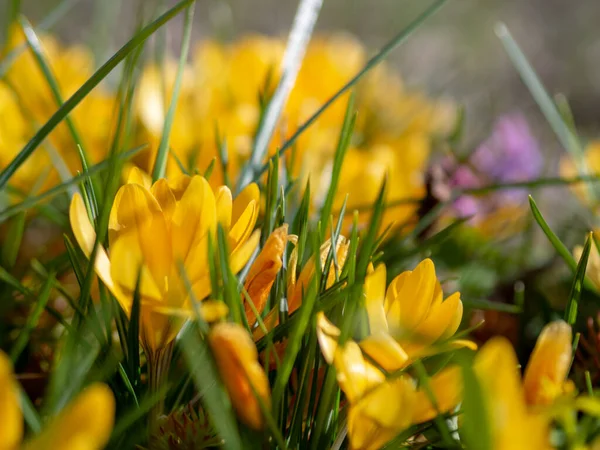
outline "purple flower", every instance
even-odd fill
[[[468,163],[459,165],[452,159],[445,159],[440,166],[446,175],[441,182],[443,186],[439,186],[435,191],[448,193],[456,189],[476,188],[488,185],[527,181],[537,178],[542,170],[543,160],[538,143],[532,134],[525,118],[521,113],[513,113],[502,116],[496,121],[492,133],[470,156]],[[488,195],[483,196],[463,195],[454,202],[453,206],[457,215],[461,217],[473,216],[473,222],[476,223],[502,206],[520,204],[527,199],[527,190],[516,188],[495,191]]]

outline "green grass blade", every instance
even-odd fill
[[[26,347],[32,332],[36,327],[43,312],[49,300],[54,282],[54,274],[51,274],[42,287],[32,312],[29,316],[25,325],[19,334],[15,343],[10,352],[10,357],[14,364],[22,352]]]
[[[164,121],[163,130],[153,170],[153,180],[155,181],[165,176],[167,161],[169,150],[169,139],[172,126],[175,117],[176,109],[183,78],[183,76],[190,46],[192,28],[195,4],[193,2],[186,10],[183,32],[183,36],[177,72],[169,107]]]
[[[492,436],[488,421],[487,406],[483,397],[482,388],[476,375],[473,369],[472,359],[468,358],[461,358],[460,363],[463,380],[463,399],[462,408],[464,412],[461,435],[469,447],[484,450],[493,450],[493,445]]]
[[[304,58],[305,53],[324,0],[300,0],[289,35],[286,48],[281,65],[282,74],[277,87],[264,112],[259,129],[256,136],[251,156],[240,177],[237,187],[239,192],[254,179],[255,172],[260,169],[268,149],[269,144],[287,100],[293,88]]]
[[[150,24],[142,29],[104,64],[65,102],[31,139],[19,153],[5,168],[0,174],[0,190],[2,190],[15,172],[30,156],[50,133],[87,95],[97,85],[124,59],[134,50],[151,36],[154,32],[173,18],[186,7],[192,4],[196,0],[182,0]]]
[[[572,255],[567,248],[550,228],[538,208],[536,203],[533,198],[529,195],[529,202],[534,218],[548,239],[559,255],[567,264],[575,274],[577,271],[577,263]],[[596,291],[593,284],[586,276],[583,281],[585,287],[593,291]]]
[[[318,109],[312,116],[307,119],[285,143],[279,150],[280,158],[286,151],[292,147],[302,133],[316,121],[321,114],[331,106],[334,102],[348,91],[374,67],[387,57],[397,46],[404,42],[409,35],[422,25],[421,24],[437,11],[445,4],[447,0],[437,0],[403,30],[390,40],[376,55],[371,58],[361,70]],[[256,175],[257,177],[263,174],[268,168],[268,164],[264,164],[262,168]]]
[[[565,321],[572,326],[575,324],[577,317],[579,300],[580,300],[584,277],[585,277],[587,265],[592,245],[593,238],[593,234],[590,232],[583,248],[582,254],[576,269],[575,276],[571,289],[565,313]]]
[[[542,83],[524,54],[512,36],[505,24],[499,23],[496,27],[496,33],[503,45],[508,55],[524,83],[527,87],[564,148],[569,152],[574,159],[580,173],[585,175],[585,164],[583,158],[583,152],[578,138],[565,122],[553,100],[547,92]]]
[[[21,244],[25,226],[25,218],[26,220],[25,212],[20,212],[9,225],[2,247],[0,256],[1,258],[2,264],[5,268],[10,269],[14,267]]]
[[[333,205],[339,182],[339,179],[346,153],[350,145],[357,114],[353,113],[356,94],[352,93],[348,101],[346,110],[335,153],[331,173],[331,179],[325,200],[321,212],[321,236],[325,235],[329,218],[332,212]]]
[[[24,420],[29,429],[35,434],[37,434],[41,431],[42,427],[42,423],[39,414],[34,406],[31,401],[29,397],[19,385],[19,393],[21,410],[23,415]]]

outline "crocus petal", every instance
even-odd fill
[[[558,395],[562,393],[562,388],[568,373],[572,357],[572,331],[570,326],[562,320],[558,320],[547,325],[539,336],[526,368],[524,378],[525,399],[529,405],[550,405]]]
[[[326,362],[329,364],[333,363],[334,356],[338,347],[338,342],[340,334],[340,330],[328,320],[322,311],[316,314],[316,332],[321,351]]]
[[[232,251],[236,251],[244,242],[253,231],[258,215],[258,207],[257,202],[251,201],[239,217],[237,221],[234,222],[228,235],[229,246]]]
[[[382,383],[385,379],[384,374],[372,364],[366,361],[358,344],[352,341],[345,343],[343,348],[338,348],[335,353],[333,363],[336,369],[337,373],[338,384],[344,392],[351,403],[359,399],[367,392]]]
[[[380,264],[373,273],[367,276],[365,280],[364,291],[366,299],[365,304],[368,315],[370,329],[372,333],[376,331],[387,332],[388,328],[384,307],[385,294],[386,288],[386,269],[384,264]]]
[[[160,206],[166,221],[170,222],[171,219],[176,207],[176,199],[166,179],[161,178],[152,185],[151,192],[154,197]]]
[[[100,450],[104,448],[110,437],[114,421],[115,407],[115,400],[112,392],[105,384],[98,383],[90,386],[60,413],[42,433],[33,440],[27,443],[25,450],[83,449],[90,450]],[[83,442],[86,446],[80,447]]]
[[[23,421],[20,406],[16,382],[13,375],[12,366],[9,358],[0,350],[0,409],[1,413],[0,428],[0,448],[10,450],[18,448],[22,438],[23,432]]]
[[[384,369],[389,372],[400,370],[405,366],[409,359],[408,355],[396,340],[388,334],[384,332],[375,332],[361,341],[359,345],[363,351],[371,357],[380,366]]]
[[[70,206],[69,216],[72,229],[77,242],[85,255],[90,258],[96,238],[96,233],[88,217],[86,209],[83,200],[77,192],[73,197]],[[111,264],[107,254],[102,246],[98,246],[96,255],[95,268],[96,272],[105,285],[122,304],[127,303],[127,296],[118,285],[114,283],[111,273]]]
[[[216,200],[217,216],[218,220],[224,228],[225,230],[229,230],[231,225],[232,211],[232,204],[233,206],[232,195],[230,189],[226,186],[222,186],[217,189],[215,196]]]
[[[431,377],[428,381],[431,392],[436,402],[436,406],[432,403],[428,392],[423,389],[418,390],[412,422],[415,424],[424,422],[434,419],[438,414],[448,412],[456,407],[461,402],[462,386],[462,379],[460,367],[456,366],[450,366]]]
[[[246,264],[258,246],[260,242],[260,230],[256,230],[236,251],[231,254],[230,259],[230,268],[234,274],[238,273]]]
[[[258,360],[258,355],[255,345],[246,330],[237,324],[229,323],[219,323],[213,327],[209,334],[208,341],[212,349],[219,372],[231,399],[233,407],[242,421],[251,428],[258,430],[264,428],[264,419],[259,402],[253,391],[253,388],[267,408],[270,408],[270,391],[268,379]]]
[[[348,434],[352,450],[376,450],[380,448],[411,424],[412,413],[416,401],[414,385],[407,378],[400,377],[387,380],[361,398],[356,403],[351,403],[348,418]]]
[[[145,172],[135,166],[131,166],[128,171],[126,179],[126,184],[138,184],[148,190],[151,188],[152,182],[152,178]]]
[[[244,188],[235,199],[232,206],[232,212],[231,223],[234,224],[237,222],[242,214],[246,209],[248,204],[253,201],[257,204],[259,204],[260,196],[260,192],[258,187],[254,182]]]
[[[200,176],[193,176],[190,182],[177,205],[175,212],[172,218],[172,229],[171,233],[173,244],[173,252],[175,257],[180,260],[185,261],[192,245],[198,240],[205,237],[206,233],[216,231],[216,205],[214,195],[210,186],[206,180]]]

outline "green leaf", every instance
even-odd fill
[[[279,150],[280,157],[289,149],[293,146],[302,133],[314,123],[322,113],[330,107],[334,102],[348,91],[374,67],[387,57],[397,46],[404,42],[409,35],[421,26],[423,22],[436,12],[445,4],[447,0],[437,0],[413,21],[403,30],[395,36],[374,56],[368,61],[362,69],[330,98],[310,117],[309,117],[283,145]],[[268,168],[268,162],[262,168],[256,175],[255,179],[264,173]]]
[[[572,326],[575,324],[577,318],[578,306],[581,295],[583,282],[586,272],[586,270],[592,244],[593,237],[593,233],[590,233],[586,241],[575,273],[575,277],[572,285],[565,313],[565,321]]]
[[[255,172],[260,169],[274,131],[289,95],[293,88],[322,5],[324,0],[300,0],[289,35],[286,48],[281,65],[281,77],[277,87],[264,112],[249,161],[242,171],[237,187],[239,193],[255,176]]]
[[[10,269],[14,267],[22,241],[25,225],[25,220],[26,216],[24,211],[19,213],[10,224],[3,242],[1,253],[2,264],[5,268]]]
[[[462,406],[463,412],[462,435],[468,448],[475,448],[479,450],[493,450],[491,431],[488,422],[487,406],[484,400],[483,395],[482,388],[476,375],[473,369],[471,358],[461,358],[460,363],[463,379],[463,401]]]
[[[462,298],[462,304],[466,307],[477,309],[503,312],[513,314],[521,314],[523,310],[522,306],[510,304],[496,302],[483,299],[468,299]]]
[[[189,51],[194,12],[194,3],[191,3],[186,12],[183,30],[183,36],[180,53],[180,57],[175,82],[169,107],[165,118],[162,135],[158,149],[153,171],[153,180],[155,181],[165,176],[167,162],[167,158],[169,151],[169,137],[174,119],[185,68]]]
[[[529,195],[529,202],[534,218],[548,239],[559,255],[564,260],[575,274],[577,270],[577,263],[567,248],[550,228],[539,210],[533,198]],[[596,290],[590,280],[586,276],[584,279],[584,286],[589,289],[594,291]]]
[[[91,90],[95,87],[124,59],[134,50],[145,41],[158,29],[169,21],[185,8],[192,4],[196,0],[182,0],[169,10],[139,32],[118,51],[87,80],[54,114],[38,131],[12,161],[0,173],[0,191],[4,188],[12,176],[62,120],[84,99]]]

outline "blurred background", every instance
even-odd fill
[[[433,95],[447,95],[466,106],[469,122],[469,136],[476,141],[488,132],[492,120],[501,113],[519,109],[526,113],[548,152],[555,153],[556,144],[537,108],[512,66],[494,32],[494,25],[500,21],[505,22],[551,93],[564,93],[568,97],[579,127],[589,136],[597,133],[600,108],[600,35],[597,31],[597,20],[600,15],[600,2],[593,0],[578,0],[576,6],[563,0],[451,0],[435,16],[430,19],[404,44],[394,52],[390,59],[402,74],[407,84],[420,87]],[[141,4],[146,11],[174,2],[143,0],[81,0],[69,2],[74,6],[52,29],[65,41],[89,43],[94,49],[102,62],[134,33]],[[318,32],[327,33],[343,31],[356,36],[371,50],[375,51],[426,7],[426,2],[415,0],[325,0],[317,25]],[[197,39],[208,36],[230,40],[247,33],[259,33],[286,36],[298,2],[290,0],[206,0],[197,2],[194,31]],[[55,0],[22,0],[21,9],[34,24],[45,17],[59,2]],[[176,52],[181,32],[181,17],[168,26],[168,39]],[[9,0],[0,0],[1,5]]]

